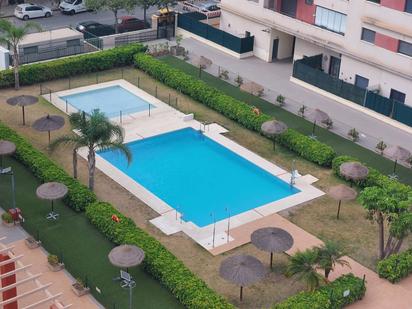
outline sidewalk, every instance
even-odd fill
[[[281,61],[274,63],[268,63],[254,57],[239,60],[216,49],[200,42],[192,38],[183,39],[182,45],[189,51],[189,56],[198,55],[202,55],[212,60],[214,65],[223,67],[231,72],[235,72],[245,79],[251,80],[272,91],[264,99],[273,101],[277,94],[283,94],[286,98],[286,102],[285,109],[295,112],[304,104],[310,108],[318,108],[328,113],[334,122],[334,131],[342,135],[346,135],[348,129],[353,128],[362,133],[359,144],[373,150],[378,141],[383,140],[388,144],[399,145],[412,150],[412,135],[405,131],[375,118],[367,114],[346,106],[338,102],[306,89],[291,82],[290,79],[292,72],[292,63]]]

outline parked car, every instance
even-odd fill
[[[109,25],[102,24],[94,21],[86,21],[80,23],[76,26],[76,30],[77,30],[84,33],[84,37],[87,39],[95,36],[99,37],[114,34],[115,30],[113,26]]]
[[[41,5],[31,4],[20,4],[16,6],[14,13],[15,16],[20,19],[27,20],[32,18],[47,17],[53,16],[52,15],[52,10],[49,8]]]
[[[60,4],[59,8],[62,13],[67,14],[73,15],[77,13],[82,12],[88,11],[88,10],[85,4],[85,0],[63,0]]]
[[[147,25],[144,21],[137,18],[133,16],[123,16],[119,18],[118,19],[118,23],[117,28],[118,26],[118,32],[123,33],[121,32],[126,32],[140,30],[150,27],[150,25]]]

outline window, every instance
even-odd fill
[[[309,5],[313,5],[313,0],[305,0],[305,4]]]
[[[369,79],[366,78],[359,75],[355,75],[355,85],[361,88],[366,89],[369,85]]]
[[[361,40],[366,41],[371,43],[375,43],[375,36],[376,32],[372,30],[364,28],[362,28]]]
[[[329,30],[337,33],[344,34],[346,30],[346,15],[335,11],[331,10],[318,6],[316,8],[316,12],[315,23],[316,25]]]
[[[405,7],[405,12],[412,13],[412,0],[406,0]]]
[[[401,40],[399,41],[398,52],[406,55],[412,57],[412,43],[406,42]]]
[[[367,0],[367,1],[376,3],[380,4],[380,0]]]
[[[401,103],[405,103],[406,96],[405,93],[403,93],[394,89],[391,89],[390,95],[390,99],[394,100]]]

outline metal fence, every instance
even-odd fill
[[[239,54],[241,54],[253,51],[254,43],[254,36],[251,36],[243,38],[238,37],[226,32],[204,23],[200,22],[201,19],[206,19],[205,15],[195,12],[190,13],[178,14],[178,27],[188,31],[204,38],[222,46],[231,50]]]
[[[145,42],[155,40],[159,38],[159,35],[158,30],[154,29],[147,31],[144,30],[140,32],[128,35],[125,35],[119,36],[115,38],[115,46],[119,46],[137,42]]]

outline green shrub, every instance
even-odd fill
[[[77,211],[82,211],[90,204],[96,200],[96,196],[86,187],[68,175],[63,169],[59,167],[43,153],[33,147],[27,140],[20,136],[13,130],[0,123],[0,139],[8,140],[16,144],[16,152],[14,156],[34,174],[37,178],[43,182],[48,182],[55,181],[63,183],[68,187],[68,193],[64,199],[64,202],[73,209]]]
[[[171,67],[167,64],[156,59],[149,55],[143,54],[137,54],[135,57],[135,63],[136,67],[142,70],[156,79],[170,87],[175,89],[189,96],[195,100],[209,107],[249,129],[260,132],[262,123],[271,119],[269,115],[264,114],[256,115],[253,111],[251,106],[230,96],[183,72],[177,69]],[[286,147],[296,152],[308,160],[324,166],[330,166],[335,153],[333,149],[328,146],[301,134],[294,130],[290,129],[285,134],[281,135],[280,141]]]
[[[101,71],[133,64],[133,58],[135,54],[147,50],[142,44],[132,44],[93,53],[73,56],[50,61],[25,65],[20,67],[20,85],[28,85],[82,74]],[[0,88],[10,87],[14,86],[14,75],[12,69],[0,71]]]
[[[13,218],[11,214],[7,212],[4,212],[1,216],[2,220],[7,223],[12,223],[14,222]]]
[[[235,308],[233,306],[207,286],[204,282],[195,275],[179,260],[158,241],[147,233],[135,226],[134,222],[120,213],[108,203],[97,202],[86,207],[86,215],[92,224],[105,234],[109,239],[117,244],[133,244],[138,246],[145,251],[145,259],[143,264],[146,270],[170,290],[181,303],[188,308],[198,309],[221,308]],[[114,214],[120,219],[120,222],[116,222],[111,219]]]
[[[272,307],[274,309],[334,309],[342,308],[355,302],[358,300],[362,299],[365,294],[366,290],[363,280],[351,274],[343,275],[332,282],[312,292],[302,292],[288,298],[282,302],[277,304]],[[350,291],[349,295],[345,298],[343,295],[346,290]]]
[[[388,280],[393,283],[399,282],[403,278],[407,277],[412,271],[412,249],[407,250],[401,253],[394,254],[378,262],[377,271],[380,277]]]

